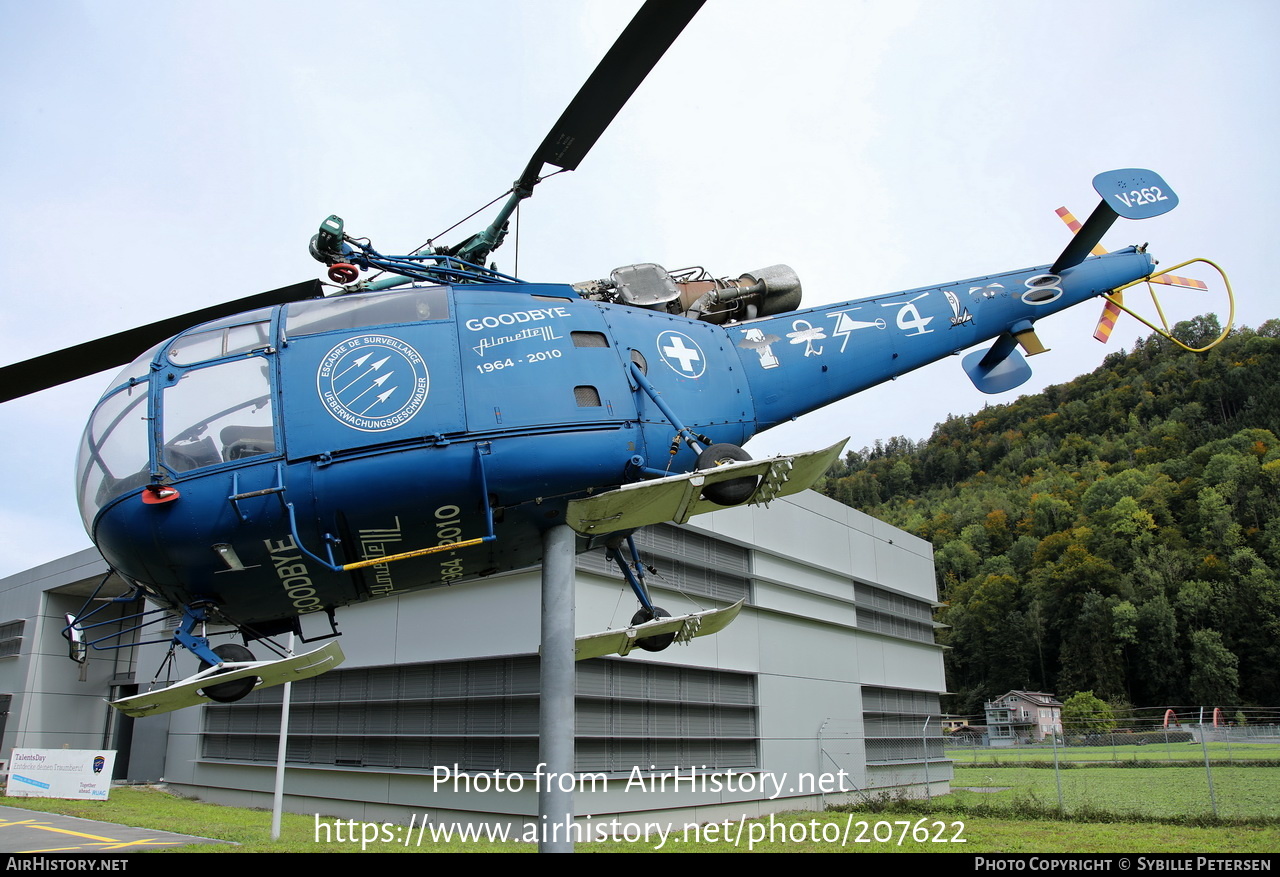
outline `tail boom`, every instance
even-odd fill
[[[1151,274],[1156,262],[1147,252],[1131,248],[1084,261],[1055,275],[1044,266],[807,309],[729,326],[726,332],[739,351],[753,398],[758,431],[768,428],[991,339],[1000,339],[994,349],[975,354],[980,375],[969,374],[984,392],[1002,392],[1025,382],[1031,370],[1018,367],[1017,342],[1033,353],[1043,350],[1033,333],[1034,322]],[[990,380],[989,373],[1001,368],[1006,377]],[[1011,384],[1010,369],[1022,377]]]

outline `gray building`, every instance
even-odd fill
[[[577,812],[581,818],[646,813],[677,823],[813,807],[878,793],[945,793],[952,771],[942,752],[939,695],[945,689],[941,648],[934,643],[935,585],[929,544],[810,491],[759,508],[735,508],[697,517],[684,526],[651,526],[637,535],[655,602],[675,614],[747,600],[740,617],[726,630],[667,650],[578,663],[576,704]],[[537,814],[538,752],[539,571],[529,570],[339,610],[345,665],[293,686],[286,792],[289,810],[367,820],[404,822],[426,809],[434,818],[525,824]],[[94,551],[87,551],[0,582],[0,661],[0,693],[12,697],[2,747],[120,748],[120,776],[159,781],[212,802],[270,806],[282,688],[266,689],[234,704],[212,705],[139,720],[121,718],[102,701],[150,682],[167,648],[152,644],[133,651],[93,652],[83,668],[67,661],[62,615],[75,609],[107,570]],[[579,634],[627,626],[635,601],[620,575],[596,552],[578,556],[576,621]],[[183,653],[174,679],[194,671],[194,658]]]

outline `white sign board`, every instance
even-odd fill
[[[7,796],[102,800],[108,799],[116,752],[112,750],[69,750],[14,749],[9,764]]]

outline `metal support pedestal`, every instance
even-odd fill
[[[574,768],[575,681],[574,530],[563,524],[549,529],[543,536],[543,561],[541,585],[541,635],[540,760],[543,764],[538,786],[540,852],[574,852],[574,844],[569,833],[574,817],[573,790],[577,780]]]

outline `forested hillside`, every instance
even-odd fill
[[[896,438],[850,454],[830,471],[822,489],[828,495],[923,537],[935,545],[943,631],[953,712],[981,712],[982,701],[1015,688],[1051,691],[1063,698],[1080,690],[1137,705],[1280,705],[1280,380],[1280,320],[1270,320],[1256,330],[1239,329],[1206,355],[1190,353],[1155,335],[1107,358],[1098,371],[1047,391],[946,421],[923,443]],[[1219,334],[1213,315],[1178,325],[1177,335],[1197,347]]]

